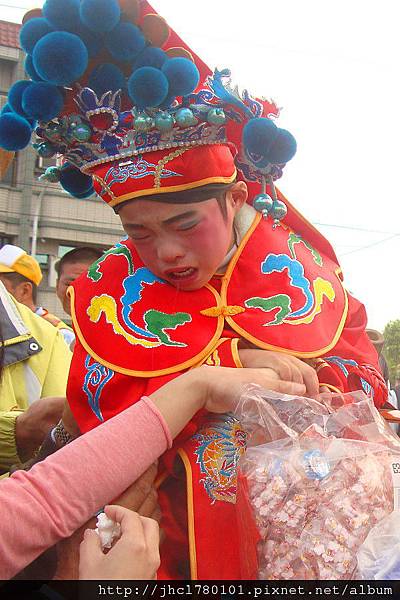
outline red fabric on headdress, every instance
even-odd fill
[[[114,207],[128,200],[151,195],[184,191],[212,184],[229,184],[236,180],[236,170],[232,154],[228,146],[217,144],[186,148],[168,149],[151,152],[136,156],[124,161],[119,160],[102,164],[94,167],[89,171],[93,177],[95,190],[110,206]]]

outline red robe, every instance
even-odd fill
[[[290,221],[296,225],[296,234],[287,224],[272,230],[272,223],[257,215],[222,277],[215,276],[203,289],[189,292],[180,291],[154,276],[143,264],[129,240],[116,245],[92,266],[88,273],[75,282],[71,291],[73,317],[77,340],[69,379],[68,396],[71,409],[82,432],[93,428],[188,369],[203,363],[241,367],[237,344],[241,337],[258,348],[283,351],[302,358],[315,359],[320,383],[339,391],[363,389],[372,395],[378,407],[386,400],[386,388],[379,371],[377,355],[365,332],[366,320],[364,307],[345,291],[336,258],[327,241],[290,208]],[[196,415],[161,461],[159,495],[167,541],[163,544],[161,578],[186,578],[190,575],[194,579],[239,579],[240,574],[235,505],[237,463],[245,448],[245,433],[236,419],[229,415],[218,416]]]

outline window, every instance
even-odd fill
[[[41,253],[39,254],[35,254],[35,258],[41,267],[42,269],[43,267],[47,268],[49,261],[49,256],[50,255]]]
[[[11,236],[7,236],[2,234],[0,234],[0,248],[7,244],[13,244],[13,239]]]

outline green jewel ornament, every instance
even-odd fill
[[[277,199],[273,201],[273,202],[270,214],[272,218],[273,220],[274,218],[274,228],[275,228],[279,225],[281,220],[285,218],[287,214],[287,208],[285,204],[280,200]]]
[[[174,120],[172,116],[166,112],[162,112],[158,113],[155,119],[155,126],[159,131],[164,132],[168,132],[172,130],[174,126]]]
[[[42,174],[39,178],[39,180],[43,181],[47,181],[51,183],[55,183],[59,182],[60,176],[60,169],[57,167],[53,166],[47,168],[44,174]]]
[[[134,125],[135,129],[139,132],[147,132],[153,128],[154,127],[154,123],[153,119],[149,116],[145,114],[140,114],[135,118]]]
[[[79,142],[85,142],[89,141],[92,135],[92,131],[90,126],[84,123],[81,123],[74,126],[71,134],[74,139]]]
[[[210,124],[215,125],[222,125],[226,123],[226,116],[222,108],[213,108],[208,112],[207,116],[207,120]]]
[[[65,131],[63,126],[59,124],[54,123],[50,123],[46,128],[45,133],[46,136],[49,140],[53,141],[58,140],[61,138]]]
[[[76,114],[70,114],[68,118],[69,125],[72,129],[73,128],[82,123],[82,119],[80,115]]]
[[[187,108],[182,108],[177,111],[175,116],[178,126],[182,128],[187,128],[193,126],[195,126],[198,122],[197,118],[196,118],[191,110]]]
[[[253,207],[259,212],[260,212],[265,219],[267,218],[273,206],[273,199],[269,195],[265,193],[261,193],[254,198],[253,203]]]

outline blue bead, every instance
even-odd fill
[[[81,142],[85,142],[89,141],[92,135],[92,131],[90,126],[84,123],[80,123],[80,124],[75,125],[72,130],[72,135],[77,141]]]
[[[69,114],[68,121],[70,126],[73,127],[80,124],[82,121],[82,117],[81,119],[80,115],[74,113],[70,115]]]
[[[253,203],[253,207],[259,212],[263,213],[263,215],[268,214],[271,210],[273,205],[273,201],[271,197],[269,195],[261,193],[254,198]]]
[[[271,211],[271,216],[274,220],[279,221],[286,217],[287,213],[287,208],[283,201],[277,200],[276,199],[273,203]]]
[[[59,182],[60,176],[60,169],[57,167],[53,166],[47,168],[44,174],[38,178],[42,181],[47,181],[52,183],[56,183]]]
[[[47,142],[43,142],[38,145],[37,150],[38,154],[42,157],[45,158],[49,158],[53,157],[56,153],[56,149],[51,143]]]
[[[58,140],[64,133],[64,129],[61,125],[52,123],[51,123],[46,127],[45,132],[45,134],[48,139],[53,140]]]
[[[138,115],[135,119],[134,124],[134,128],[139,132],[146,132],[148,131],[154,126],[154,122],[152,118],[146,115]]]
[[[182,128],[190,127],[195,125],[199,122],[191,110],[187,108],[182,108],[177,111],[175,116],[177,124]]]
[[[164,132],[168,132],[172,130],[174,126],[174,120],[172,116],[166,112],[162,112],[158,114],[157,115],[155,119],[155,126],[159,131]]]
[[[222,108],[213,108],[208,112],[207,116],[207,120],[210,124],[217,125],[221,125],[225,124],[226,120],[226,116]]]

